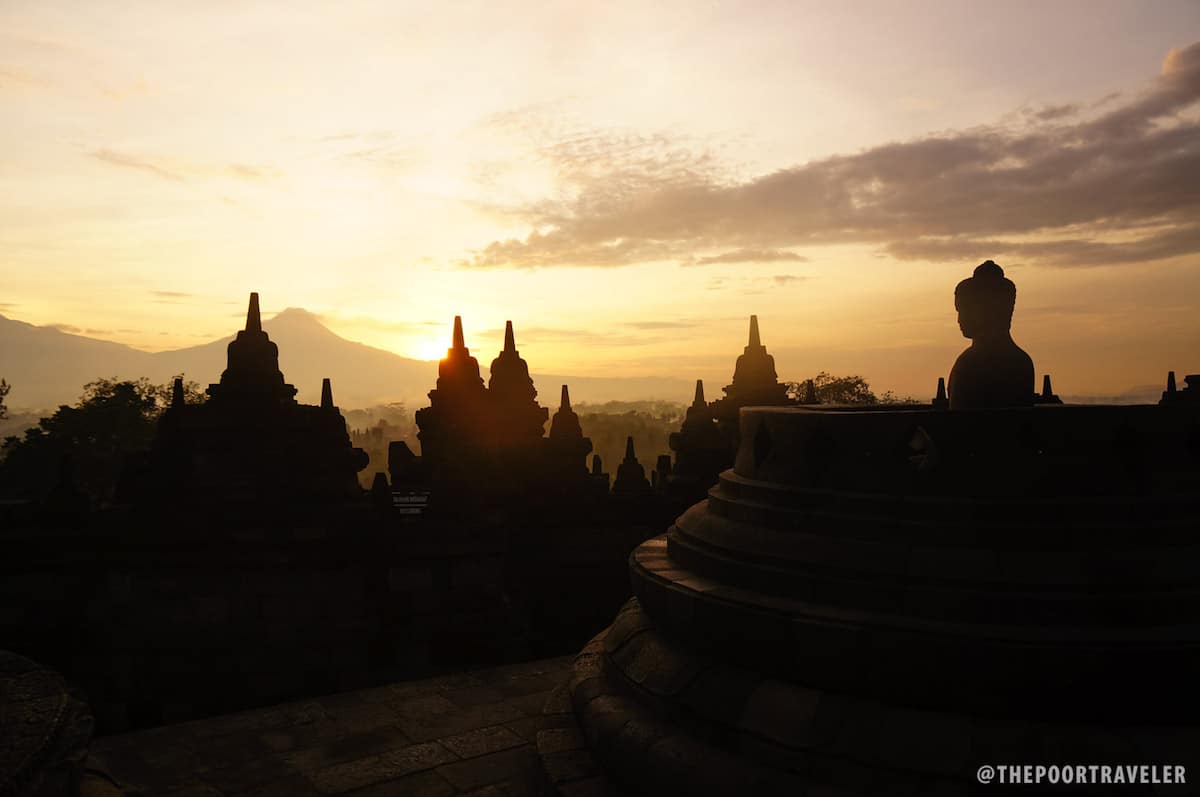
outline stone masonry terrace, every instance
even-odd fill
[[[550,724],[541,711],[552,691],[566,680],[573,656],[461,673],[329,696],[93,740],[88,766],[106,773],[128,795],[179,797],[351,795],[362,797],[386,794],[421,795],[530,795],[540,793],[542,777],[535,747],[537,732]]]

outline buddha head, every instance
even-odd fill
[[[992,337],[1006,333],[1010,329],[1015,303],[1016,288],[1014,283],[1005,277],[1002,268],[990,259],[974,269],[973,276],[960,282],[955,289],[955,307],[958,313],[958,322],[964,337],[971,339]]]

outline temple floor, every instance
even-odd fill
[[[536,751],[537,733],[555,725],[542,711],[552,692],[566,681],[574,656],[567,656],[394,684],[97,739],[93,740],[88,765],[107,774],[126,795],[161,795],[172,797],[351,795],[530,795],[542,793],[545,781]]]

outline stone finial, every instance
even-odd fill
[[[1041,393],[1034,397],[1034,403],[1039,405],[1054,404],[1063,404],[1062,400],[1053,392],[1050,374],[1046,374],[1043,378]]]
[[[175,377],[173,383],[172,387],[171,408],[176,409],[183,407],[185,403],[185,398],[183,381],[182,377]]]
[[[636,460],[634,445],[634,441],[632,436],[627,436],[624,461],[629,462]]]
[[[1172,370],[1168,372],[1166,392],[1169,394],[1173,394],[1177,392],[1176,373]]]
[[[466,350],[461,317],[456,315],[454,319],[452,338],[452,348],[456,350]]]
[[[706,405],[704,393],[703,380],[697,378],[696,383],[693,405],[693,407],[700,407]]]
[[[259,294],[253,291],[250,296],[246,322],[245,331],[250,332],[261,332],[262,328],[259,299]]]
[[[516,353],[515,341],[512,320],[506,321],[506,325],[503,352]]]
[[[939,377],[937,383],[936,393],[932,403],[933,408],[937,410],[949,409],[949,401],[946,390],[945,377]]]
[[[323,378],[322,385],[320,407],[325,410],[331,410],[335,408],[333,401],[331,383],[330,378]]]
[[[748,347],[753,348],[757,348],[761,347],[761,343],[757,315],[751,314],[750,319],[749,336]]]
[[[569,394],[568,385],[565,384],[561,386],[560,411],[567,411],[571,410],[571,406]]]
[[[599,454],[594,454],[592,458],[592,475],[598,476],[602,475],[602,461]]]

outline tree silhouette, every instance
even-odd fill
[[[824,404],[912,404],[917,402],[914,398],[897,396],[891,391],[887,391],[881,395],[876,394],[862,375],[837,376],[822,371],[810,378],[814,385],[817,403]],[[806,379],[795,382],[787,382],[789,398],[800,400],[804,398]]]
[[[7,409],[5,406],[5,399],[10,391],[11,387],[4,379],[0,379],[0,420],[3,420],[7,418]]]
[[[101,378],[85,385],[79,402],[74,406],[61,406],[54,414],[39,421],[38,425],[25,431],[23,437],[9,436],[0,448],[4,458],[0,463],[0,492],[30,498],[42,498],[55,486],[64,456],[70,458],[77,486],[100,505],[112,499],[125,457],[136,452],[148,450],[154,438],[158,418],[171,401],[171,383],[156,386],[147,379],[124,380]],[[185,382],[185,401],[201,401],[199,385]]]

